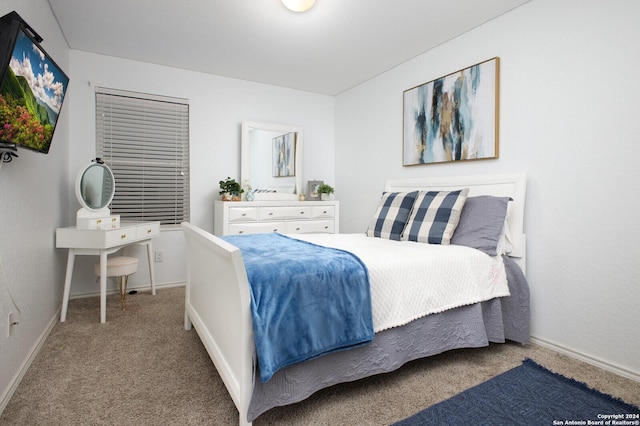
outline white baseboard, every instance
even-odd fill
[[[42,347],[44,343],[59,319],[60,315],[60,308],[53,317],[48,325],[38,339],[28,355],[18,370],[7,388],[0,397],[0,413],[2,413],[8,404],[24,376]]]
[[[615,374],[635,381],[640,382],[640,373],[632,371],[597,358],[586,355],[566,347],[565,346],[532,336],[531,338],[531,342],[538,345],[566,355]]]
[[[99,297],[100,293],[98,289],[98,291],[94,291],[85,293],[76,293],[70,295],[70,299],[78,299],[94,297]],[[187,284],[183,281],[178,282],[171,282],[159,284],[155,284],[156,290],[158,290],[163,288],[182,287]],[[128,287],[128,291],[134,290],[139,291],[151,291],[151,285],[144,285],[142,286]],[[113,289],[111,290],[107,290],[107,294],[116,294],[118,289]]]

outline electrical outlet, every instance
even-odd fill
[[[155,262],[164,262],[164,250],[155,250]]]

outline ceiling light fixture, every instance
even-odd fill
[[[316,0],[282,0],[282,2],[286,7],[292,11],[297,12],[304,12],[310,9],[314,5]]]

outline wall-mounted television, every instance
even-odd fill
[[[42,38],[14,11],[0,18],[0,92],[0,145],[21,147],[43,153],[48,153],[70,79],[40,45]]]

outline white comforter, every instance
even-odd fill
[[[500,256],[491,257],[478,250],[462,246],[450,245],[433,245],[422,243],[402,241],[402,242],[370,237],[363,234],[293,234],[288,236],[317,244],[349,251],[358,256],[367,266],[370,276],[373,322],[375,332],[403,325],[426,315],[509,295],[504,264]]]

